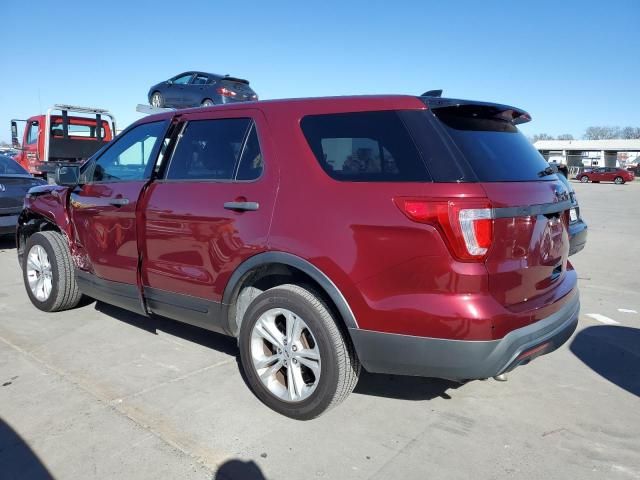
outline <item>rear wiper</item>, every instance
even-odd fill
[[[536,174],[540,177],[542,177],[550,175],[551,175],[558,172],[557,167],[549,165],[549,166],[542,170]]]

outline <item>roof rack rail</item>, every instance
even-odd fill
[[[439,89],[435,90],[430,90],[425,92],[421,95],[419,96],[424,97],[441,97],[443,92],[443,90],[442,89]]]
[[[107,114],[110,112],[106,109],[87,107],[77,106],[65,104],[55,104],[51,109],[72,111],[80,113]]]

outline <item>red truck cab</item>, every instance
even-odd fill
[[[113,139],[116,130],[115,119],[107,110],[100,109],[57,104],[47,110],[46,114],[33,116],[26,120],[11,120],[12,145],[20,150],[15,160],[32,175],[45,177],[54,172],[58,165],[62,165],[84,161]],[[22,144],[20,144],[18,134],[18,122],[25,122]]]

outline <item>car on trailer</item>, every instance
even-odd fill
[[[149,89],[148,100],[151,106],[161,108],[177,108],[204,107],[223,104],[258,100],[258,96],[250,86],[248,80],[230,76],[196,71],[188,71],[175,76],[168,80],[160,82]]]
[[[116,118],[106,109],[57,104],[47,110],[45,114],[33,116],[25,120],[11,119],[12,146],[19,151],[15,160],[26,170],[33,175],[46,178],[54,173],[59,165],[77,164],[83,162],[114,138],[116,133]],[[19,124],[24,124],[22,143],[19,139],[18,128]]]

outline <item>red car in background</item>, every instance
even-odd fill
[[[590,181],[595,183],[604,182],[612,182],[618,184],[623,184],[627,182],[633,181],[635,177],[633,172],[621,168],[613,167],[601,167],[588,171],[581,172],[576,178],[583,183],[587,183]]]

